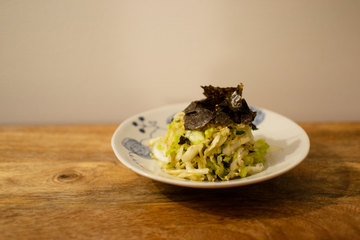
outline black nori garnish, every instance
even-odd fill
[[[229,87],[225,88],[209,86],[200,86],[203,88],[206,98],[197,101],[193,101],[184,111],[185,115],[184,117],[185,123],[184,125],[186,130],[203,130],[208,124],[227,125],[234,123],[240,124],[241,123],[246,124],[251,126],[253,130],[257,129],[255,125],[252,123],[256,116],[256,112],[252,111],[248,106],[246,102],[242,97],[243,84],[240,84],[236,87]]]
[[[179,144],[182,145],[186,143],[186,144],[190,145],[191,143],[189,139],[182,135],[181,134],[179,141],[178,145]]]

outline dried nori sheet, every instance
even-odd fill
[[[255,112],[250,109],[244,98],[242,98],[243,84],[241,83],[236,87],[229,87],[225,88],[209,86],[201,86],[204,91],[205,98],[197,101],[193,101],[184,111],[185,115],[184,117],[185,123],[184,125],[186,130],[203,130],[208,124],[228,125],[234,123],[240,124],[241,123],[249,125],[254,129],[257,127],[252,123],[256,116],[256,110]]]

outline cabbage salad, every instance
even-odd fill
[[[185,130],[184,123],[184,112],[179,112],[174,117],[172,121],[168,126],[167,136],[151,139],[148,146],[152,147],[152,158],[156,159],[163,171],[176,177],[198,181],[209,180],[207,181],[228,180],[235,178],[241,178],[258,173],[264,170],[265,157],[270,147],[263,138],[255,142],[252,132],[252,127],[242,123],[233,123],[227,126],[216,124],[208,124],[204,130]]]

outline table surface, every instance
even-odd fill
[[[360,239],[360,123],[299,123],[310,136],[311,147],[308,157],[298,166],[289,172],[276,178],[258,184],[226,189],[194,189],[169,185],[148,179],[133,172],[118,161],[111,148],[110,141],[117,125],[87,126],[0,126],[0,239],[7,239],[208,239],[279,239]]]

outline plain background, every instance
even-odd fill
[[[227,0],[178,0],[122,0],[116,1],[66,0],[62,1],[48,0],[0,0],[0,125],[87,124],[118,123],[133,115],[143,111],[173,103],[188,102],[203,97],[200,85],[235,86],[241,81],[244,85],[243,96],[250,105],[271,109],[296,121],[360,121],[360,112],[357,106],[360,100],[360,0],[307,0],[299,1],[277,0],[270,1],[260,0],[243,1]]]

